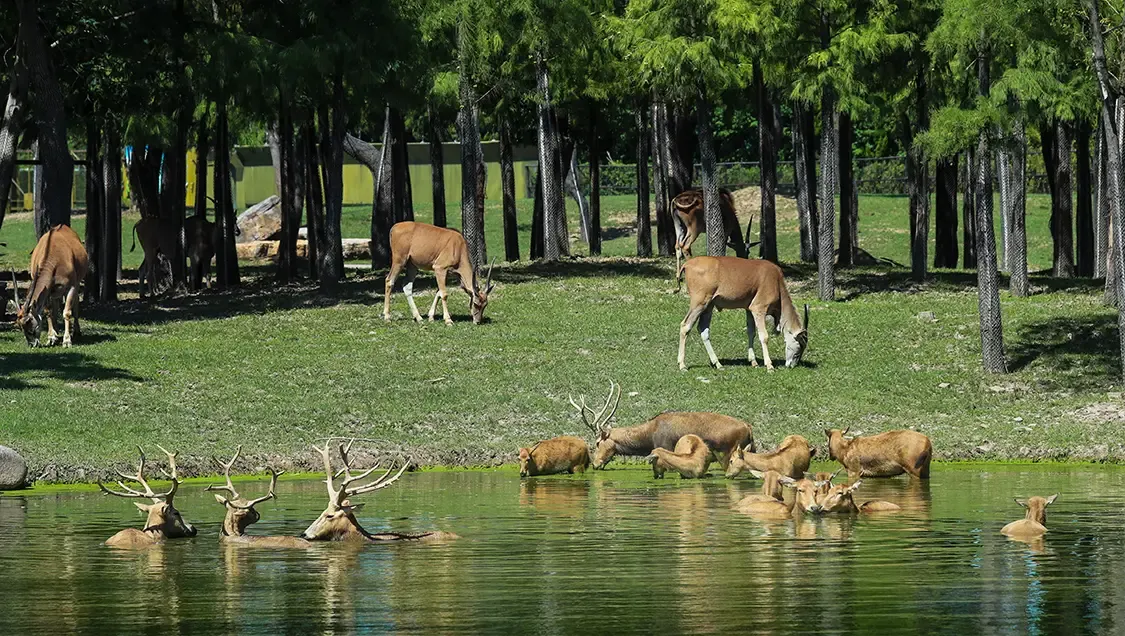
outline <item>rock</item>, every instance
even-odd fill
[[[308,235],[308,227],[300,227],[298,230],[298,239],[307,239]]]
[[[938,387],[943,389],[948,388],[952,385],[951,384],[947,382],[943,382],[938,384]]]
[[[239,243],[245,243],[270,240],[279,238],[282,225],[280,201],[277,195],[273,195],[251,207],[237,217],[237,225],[241,233],[235,240]]]
[[[27,484],[27,465],[24,459],[13,449],[0,445],[0,490],[10,490],[24,488]]]
[[[935,322],[937,321],[935,313],[932,311],[924,311],[919,313],[917,317],[919,321],[926,322]]]
[[[342,240],[343,256],[345,260],[353,259],[371,259],[371,254],[370,239],[350,239],[346,238]]]
[[[239,259],[246,260],[277,259],[280,241],[275,240],[270,241],[259,241],[243,242],[236,245],[236,249]],[[371,259],[370,239],[342,239],[342,248],[344,260],[352,260]],[[298,239],[296,249],[298,258],[307,258],[308,244],[306,240]]]

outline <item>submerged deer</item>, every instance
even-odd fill
[[[493,287],[491,280],[492,269],[490,265],[483,290],[478,283],[478,271],[471,265],[469,248],[463,236],[457,231],[411,221],[395,223],[390,232],[391,268],[386,278],[385,291],[384,320],[390,321],[390,305],[393,287],[397,277],[405,270],[405,280],[403,289],[415,321],[422,322],[422,317],[415,303],[413,295],[413,282],[420,269],[433,270],[438,288],[427,318],[434,322],[436,307],[439,299],[442,305],[444,323],[453,325],[447,304],[446,274],[451,271],[458,273],[461,288],[470,296],[470,313],[474,324],[480,324]]]
[[[688,434],[698,435],[706,444],[712,453],[721,453],[724,471],[731,455],[737,447],[749,445],[753,449],[752,425],[732,417],[715,413],[685,412],[665,412],[642,424],[630,427],[612,428],[609,423],[616,411],[620,397],[620,386],[611,381],[609,394],[602,408],[597,413],[587,406],[584,396],[578,403],[571,396],[570,403],[580,414],[586,426],[594,435],[596,446],[593,464],[595,469],[603,469],[615,455],[645,457],[656,448],[672,450],[681,437]]]
[[[223,468],[226,486],[209,485],[205,491],[227,491],[227,496],[215,494],[215,499],[227,509],[223,523],[220,540],[224,543],[269,548],[305,548],[311,545],[308,541],[300,537],[284,536],[255,536],[246,534],[246,528],[260,520],[260,513],[255,509],[256,505],[275,498],[275,490],[278,477],[283,473],[270,468],[271,478],[268,493],[264,496],[249,500],[244,499],[235,488],[230,477],[230,470],[240,455],[241,447],[239,445],[234,456],[229,462],[214,461]]]
[[[644,459],[652,463],[654,478],[661,479],[667,470],[677,471],[684,479],[695,479],[704,477],[711,460],[711,451],[700,437],[694,434],[687,434],[680,438],[672,451],[657,447]]]
[[[808,343],[808,305],[803,321],[795,309],[787,289],[782,271],[777,265],[765,260],[748,260],[739,258],[701,256],[687,261],[684,266],[690,301],[689,311],[681,323],[678,359],[679,368],[686,371],[685,352],[687,336],[697,322],[700,335],[711,363],[716,368],[723,368],[709,340],[711,321],[714,309],[746,309],[746,325],[748,340],[748,359],[752,366],[758,366],[754,351],[754,335],[756,330],[761,345],[764,364],[768,370],[773,370],[773,364],[767,348],[768,335],[766,317],[772,317],[777,330],[783,334],[786,344],[785,367],[795,367],[800,363]]]
[[[118,532],[105,542],[106,546],[131,549],[145,548],[162,542],[167,539],[194,537],[198,531],[183,519],[180,513],[173,505],[173,500],[180,484],[175,460],[176,454],[160,448],[168,456],[169,472],[164,473],[171,479],[170,488],[165,492],[154,492],[144,476],[147,460],[143,450],[138,446],[140,461],[135,475],[130,475],[117,471],[123,479],[116,482],[122,491],[111,490],[99,482],[98,486],[106,494],[126,498],[151,499],[151,504],[134,502],[138,509],[147,514],[145,525],[142,530],[130,528]],[[143,490],[138,490],[125,485],[124,480],[139,483]]]
[[[768,470],[763,473],[752,469],[751,473],[756,477],[763,480],[760,493],[745,496],[735,504],[734,509],[741,512],[758,512],[772,509],[776,509],[775,503],[784,503],[783,490],[781,479],[783,476],[776,471]],[[756,504],[767,504],[760,507]],[[791,507],[787,505],[787,510]]]
[[[782,475],[795,479],[803,477],[809,466],[811,458],[815,453],[815,448],[810,447],[807,439],[799,435],[788,435],[776,450],[764,453],[753,453],[750,449],[739,448],[735,451],[728,465],[725,476],[733,479],[746,470],[750,470],[756,474],[763,472],[774,471]]]
[[[830,486],[827,491],[819,496],[816,508],[809,511],[816,513],[840,513],[845,514],[899,511],[901,507],[891,502],[879,500],[873,500],[857,505],[853,498],[854,492],[862,485],[862,479],[849,485],[840,485]]]
[[[521,477],[567,473],[583,473],[590,464],[588,448],[584,440],[574,436],[561,436],[547,440],[541,441],[530,448],[522,448],[518,450]]]
[[[338,472],[334,471],[331,464],[331,447],[327,442],[324,448],[313,447],[322,457],[326,475],[325,481],[329,497],[328,506],[321,514],[300,536],[311,541],[367,541],[372,542],[434,540],[457,538],[455,534],[437,531],[417,534],[383,533],[369,533],[362,527],[354,516],[354,512],[362,507],[363,503],[353,504],[350,498],[385,488],[395,483],[411,464],[405,461],[394,475],[394,464],[382,475],[365,484],[356,484],[367,478],[380,467],[380,463],[358,474],[353,475],[349,457],[352,441],[338,446],[338,451],[344,467]],[[334,483],[334,475],[343,477],[338,489]]]
[[[89,264],[87,251],[76,233],[67,225],[56,225],[40,238],[31,255],[29,267],[30,283],[26,298],[20,303],[17,287],[13,284],[15,325],[22,330],[29,347],[39,347],[45,312],[48,325],[48,345],[53,346],[58,343],[57,324],[59,320],[59,307],[62,306],[62,318],[65,324],[62,345],[69,348],[80,332],[77,315],[79,286],[86,275]]]
[[[848,472],[849,478],[853,480],[875,477],[892,477],[906,473],[921,479],[928,479],[933,451],[930,439],[923,434],[908,430],[891,431],[871,436],[848,439],[844,437],[850,428],[842,430],[836,429],[825,429],[830,459],[839,461]]]
[[[1058,495],[1056,494],[1046,498],[1037,496],[1032,497],[1026,500],[1015,499],[1016,502],[1026,509],[1025,518],[1005,525],[1001,530],[1002,534],[1015,538],[1033,538],[1041,536],[1047,532],[1046,523],[1046,507],[1054,502]]]

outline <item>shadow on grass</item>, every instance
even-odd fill
[[[1049,372],[1046,381],[1056,388],[1078,389],[1103,387],[1120,379],[1121,363],[1118,346],[1119,336],[1116,316],[1111,314],[1078,318],[1061,317],[1024,325],[1017,332],[1014,343],[1009,348],[1011,371],[1019,371],[1033,366],[1042,367]]]
[[[19,390],[43,388],[44,384],[34,381],[38,378],[66,382],[91,382],[120,379],[139,382],[143,379],[123,369],[102,365],[86,354],[75,352],[51,353],[44,351],[30,349],[26,352],[16,353],[0,353],[0,366],[4,373],[0,377],[0,390]],[[31,378],[17,377],[30,374]]]
[[[916,281],[909,270],[866,268],[837,270],[837,284],[844,292],[840,299],[845,302],[856,299],[866,294],[886,292],[912,293],[929,292],[958,292],[977,287],[977,276],[975,271],[942,271],[930,272],[924,282]],[[1104,280],[1081,278],[1064,279],[1048,277],[1049,272],[1030,276],[1031,286],[1043,288],[1049,293],[1066,292],[1092,293],[1104,288]],[[1001,274],[999,284],[1002,290],[1009,288],[1009,277]],[[808,266],[797,271],[799,276]],[[815,277],[815,268],[809,274]]]

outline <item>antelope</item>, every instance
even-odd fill
[[[438,288],[428,315],[429,321],[433,322],[438,301],[441,301],[444,321],[448,326],[453,324],[447,305],[446,275],[450,271],[457,272],[461,287],[470,297],[470,313],[474,324],[480,324],[493,287],[491,282],[492,268],[490,264],[484,289],[479,288],[477,270],[471,265],[469,249],[464,237],[457,231],[409,221],[396,223],[390,230],[391,268],[386,278],[385,291],[384,320],[390,321],[390,305],[394,281],[405,268],[405,279],[403,289],[415,321],[421,322],[422,318],[415,303],[413,295],[413,282],[420,269],[433,270]]]
[[[159,447],[168,456],[169,472],[164,473],[171,479],[171,486],[166,492],[156,493],[145,479],[146,457],[142,449],[138,446],[140,461],[135,475],[130,475],[117,471],[123,479],[116,482],[122,491],[115,491],[98,482],[99,488],[106,494],[126,498],[151,499],[153,504],[134,502],[137,508],[148,515],[143,529],[139,530],[131,528],[120,531],[106,541],[105,545],[112,547],[130,549],[142,549],[162,542],[168,539],[196,537],[197,530],[183,519],[181,513],[173,506],[173,500],[181,482],[178,478],[176,463],[176,454]],[[133,481],[143,486],[143,491],[126,486],[124,481]]]
[[[161,256],[170,263],[178,251],[180,236],[177,228],[171,219],[152,217],[142,217],[133,227],[133,242],[129,252],[135,251],[137,241],[139,237],[144,257],[138,271],[139,296],[143,298],[147,289],[149,295],[154,295],[161,291],[167,282],[167,277],[159,283],[156,279],[160,272]]]
[[[901,507],[894,503],[880,500],[868,501],[860,505],[856,504],[853,497],[854,492],[862,485],[862,479],[849,485],[838,485],[832,486],[818,498],[817,505],[809,512],[820,513],[841,513],[846,514],[899,511]]]
[[[184,242],[186,254],[190,261],[190,269],[189,284],[192,290],[197,290],[201,288],[205,278],[208,289],[212,285],[211,270],[211,262],[215,256],[217,246],[222,243],[222,238],[216,224],[210,221],[203,215],[198,214],[185,218],[184,223]],[[236,224],[235,229],[236,236],[241,233]]]
[[[65,324],[62,346],[69,347],[80,332],[77,315],[79,285],[85,277],[89,265],[87,252],[78,236],[68,225],[56,225],[40,238],[31,255],[29,273],[31,280],[26,298],[21,304],[13,272],[13,289],[16,326],[22,330],[29,347],[39,347],[44,311],[47,307],[48,345],[52,346],[58,343],[57,327],[59,303],[66,303],[62,313]]]
[[[593,433],[596,444],[593,466],[596,470],[604,468],[615,455],[644,457],[652,452],[654,448],[673,449],[680,438],[688,433],[698,435],[705,442],[712,453],[721,453],[724,471],[735,448],[749,444],[753,449],[753,435],[751,425],[735,418],[720,414],[705,412],[665,412],[642,424],[623,428],[612,428],[609,423],[616,411],[620,397],[620,387],[611,381],[609,394],[603,407],[596,413],[587,405],[584,396],[578,403],[570,396],[571,406],[579,412],[587,428]]]
[[[337,447],[344,467],[337,473],[333,471],[331,463],[331,448],[327,442],[323,448],[312,446],[322,457],[326,476],[325,481],[328,492],[328,506],[321,514],[300,536],[308,541],[360,541],[375,542],[413,540],[436,540],[458,538],[455,534],[436,531],[418,534],[382,533],[373,534],[365,531],[353,514],[362,507],[362,503],[354,504],[349,500],[353,497],[389,487],[397,481],[410,465],[411,461],[406,461],[393,476],[394,464],[382,475],[365,484],[357,485],[380,467],[380,462],[360,473],[353,476],[349,456],[353,440]],[[344,476],[338,489],[334,483],[334,475]]]
[[[769,470],[762,472],[755,470],[750,471],[756,478],[764,480],[759,494],[753,494],[743,497],[734,507],[736,510],[743,511],[752,504],[776,502],[783,502],[783,489],[781,479],[784,476],[775,471]]]
[[[722,257],[701,256],[687,261],[684,266],[691,307],[681,324],[678,360],[680,370],[686,370],[685,351],[687,335],[697,323],[700,335],[711,363],[717,370],[722,368],[709,339],[711,318],[714,309],[745,309],[748,344],[748,359],[752,366],[758,366],[754,351],[754,335],[756,330],[761,344],[763,360],[767,370],[772,371],[774,367],[767,348],[768,335],[766,317],[772,317],[777,330],[783,334],[786,344],[785,367],[792,368],[799,364],[807,347],[808,306],[806,304],[803,321],[795,309],[787,289],[781,268],[769,261]]]
[[[809,466],[811,457],[815,454],[815,448],[810,447],[807,439],[799,435],[789,435],[784,439],[779,447],[771,452],[756,454],[745,448],[736,449],[728,465],[725,476],[733,479],[749,468],[755,471],[775,471],[782,475],[797,479],[802,478]]]
[[[1031,538],[1038,537],[1047,532],[1045,508],[1054,502],[1058,495],[1056,494],[1046,498],[1037,496],[1032,497],[1026,500],[1014,499],[1017,503],[1026,509],[1025,518],[1005,525],[1001,530],[1002,534],[1015,538]]]
[[[270,548],[306,548],[312,546],[308,541],[300,537],[282,536],[257,536],[247,535],[245,531],[251,525],[260,520],[260,513],[255,509],[256,505],[275,498],[275,490],[278,478],[284,471],[277,471],[270,467],[271,478],[268,493],[264,496],[249,500],[244,499],[235,488],[230,477],[230,470],[242,451],[240,444],[230,462],[214,461],[223,469],[226,486],[208,485],[206,491],[227,491],[227,496],[215,493],[214,498],[227,509],[220,536],[221,543]]]
[[[703,440],[695,434],[688,434],[681,437],[677,442],[673,451],[657,447],[644,459],[652,463],[654,478],[661,479],[667,470],[673,470],[677,472],[685,479],[697,479],[705,476],[707,468],[711,460],[711,452]]]
[[[855,480],[865,477],[892,477],[906,473],[921,479],[928,479],[932,452],[932,444],[928,437],[915,431],[905,430],[891,431],[872,436],[844,439],[850,427],[841,431],[837,429],[825,429],[830,459],[838,461],[847,469],[849,478]]]
[[[677,241],[676,245],[677,267],[677,283],[684,272],[680,263],[692,257],[691,247],[700,233],[706,232],[706,216],[704,212],[704,195],[701,189],[684,191],[672,199],[672,204],[676,225]],[[751,229],[753,220],[748,224],[744,240],[735,210],[733,197],[730,191],[724,188],[719,188],[720,198],[719,205],[729,244],[739,258],[748,258],[748,249],[758,243],[750,244]]]
[[[588,449],[585,440],[572,436],[562,436],[539,442],[532,447],[518,449],[521,477],[567,473],[572,474],[576,472],[583,473],[590,464]]]

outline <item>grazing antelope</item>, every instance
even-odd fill
[[[756,478],[764,480],[763,481],[760,493],[748,495],[742,498],[734,507],[735,510],[744,511],[752,505],[758,503],[783,502],[783,489],[781,479],[784,476],[775,471],[769,470],[762,472],[755,470],[750,471]]]
[[[782,475],[797,479],[803,477],[809,466],[811,458],[815,453],[815,448],[810,447],[807,439],[799,435],[788,435],[778,448],[770,452],[758,454],[743,448],[736,449],[726,471],[726,478],[735,478],[744,471],[750,469],[754,471],[775,471]]]
[[[249,500],[244,499],[235,488],[231,480],[230,470],[242,451],[240,444],[230,462],[224,463],[215,458],[214,461],[223,468],[226,486],[209,485],[205,491],[227,491],[228,497],[215,493],[215,499],[227,509],[219,540],[224,543],[269,548],[308,548],[311,544],[301,537],[283,536],[257,536],[247,535],[245,531],[251,525],[260,520],[260,513],[255,509],[256,505],[275,498],[275,490],[278,477],[283,473],[270,468],[271,478],[268,493],[264,496]]]
[[[853,498],[854,492],[862,485],[862,479],[849,485],[844,484],[832,486],[824,493],[819,496],[816,508],[809,511],[820,514],[832,513],[853,514],[861,512],[866,513],[900,511],[901,507],[891,502],[879,500],[873,500],[857,505]]]
[[[133,240],[130,252],[134,252],[139,238],[144,256],[138,271],[139,296],[154,295],[162,291],[170,285],[170,270],[168,276],[160,277],[162,259],[170,263],[177,252],[180,238],[179,231],[172,219],[153,217],[142,217],[133,227]]]
[[[847,469],[849,479],[856,480],[866,477],[892,477],[906,473],[921,479],[928,479],[932,454],[932,444],[928,437],[915,431],[905,430],[891,431],[872,436],[849,439],[844,438],[850,427],[842,431],[838,429],[825,429],[830,459],[838,461]]]
[[[62,313],[65,327],[62,343],[64,347],[70,347],[79,330],[77,315],[79,285],[85,277],[89,265],[87,252],[78,236],[68,225],[56,225],[40,238],[31,255],[29,273],[31,280],[26,298],[21,304],[13,271],[13,285],[15,325],[22,330],[29,347],[39,347],[45,308],[48,327],[48,345],[52,346],[58,343],[57,327],[59,306],[65,303]]]
[[[561,436],[539,442],[532,447],[518,449],[520,465],[520,477],[569,473],[583,473],[590,464],[588,448],[584,440],[574,436]]]
[[[724,471],[731,455],[737,447],[748,445],[753,449],[753,435],[751,425],[735,418],[720,414],[704,412],[665,412],[642,424],[630,427],[612,428],[609,423],[616,411],[620,397],[620,386],[611,382],[609,395],[601,409],[596,413],[586,405],[584,396],[578,403],[571,396],[570,403],[580,414],[587,428],[593,433],[596,445],[593,467],[602,470],[615,455],[645,457],[656,448],[672,450],[681,437],[688,434],[695,434],[702,438],[712,453],[721,454]]]
[[[671,470],[678,472],[685,479],[695,479],[704,477],[712,455],[706,444],[698,435],[688,434],[680,438],[672,451],[657,447],[644,459],[652,463],[654,478],[661,479],[666,471]]]
[[[718,369],[722,368],[709,339],[713,309],[745,309],[748,344],[748,358],[752,366],[758,367],[754,352],[754,335],[757,330],[766,369],[773,371],[773,365],[767,346],[768,335],[766,317],[771,316],[778,331],[783,334],[786,344],[785,366],[790,368],[799,365],[808,343],[808,308],[806,304],[803,322],[795,309],[787,289],[781,268],[769,261],[722,257],[701,256],[690,260],[684,265],[690,300],[690,308],[680,327],[678,363],[681,370],[686,370],[685,349],[687,336],[698,320],[698,329],[711,363]]]
[[[333,471],[331,463],[331,447],[327,442],[324,448],[313,447],[322,457],[326,475],[325,481],[329,497],[328,506],[321,514],[300,536],[308,541],[365,541],[369,542],[435,540],[458,538],[455,534],[437,531],[417,534],[383,533],[372,534],[363,529],[353,514],[362,507],[362,503],[354,504],[349,500],[353,497],[388,487],[397,481],[410,465],[409,461],[404,462],[395,475],[393,465],[382,475],[366,484],[356,485],[379,468],[380,463],[358,474],[353,475],[349,457],[352,441],[337,446],[344,468],[338,473]],[[342,475],[343,479],[338,489],[334,483],[334,475]]]
[[[492,266],[489,267],[485,285],[482,290],[478,284],[478,273],[471,264],[468,246],[463,236],[458,231],[410,221],[396,223],[390,231],[391,259],[391,268],[386,278],[385,293],[384,320],[389,321],[391,297],[394,283],[399,274],[405,269],[405,280],[403,289],[415,321],[421,322],[422,318],[413,298],[413,282],[420,269],[433,270],[438,288],[428,315],[430,322],[434,320],[437,303],[441,302],[445,324],[452,325],[452,321],[447,304],[446,275],[451,270],[459,275],[461,288],[470,296],[470,313],[474,324],[480,324],[493,286],[491,282]]]
[[[691,247],[701,232],[706,232],[706,216],[704,210],[704,195],[701,189],[684,191],[672,199],[672,203],[676,225],[677,241],[676,245],[677,267],[677,282],[683,273],[681,262],[692,257]],[[730,191],[720,187],[720,209],[728,240],[728,244],[740,258],[747,258],[749,249],[758,243],[750,243],[752,219],[748,225],[745,238],[743,237],[735,209],[733,197]]]
[[[139,445],[140,461],[135,475],[130,475],[117,471],[123,479],[116,482],[122,491],[111,490],[98,481],[99,488],[106,494],[126,498],[151,499],[153,504],[134,502],[138,509],[148,514],[143,530],[130,528],[118,532],[105,542],[107,546],[130,549],[145,548],[162,542],[167,539],[194,537],[198,531],[183,519],[181,513],[173,506],[173,500],[181,482],[178,478],[176,463],[176,454],[160,448],[168,456],[169,472],[165,473],[171,480],[171,486],[166,492],[156,493],[145,479],[146,457]],[[126,480],[135,482],[143,486],[143,491],[124,485]]]
[[[1001,530],[1002,534],[1015,538],[1031,538],[1038,537],[1047,532],[1045,508],[1056,500],[1058,494],[1046,498],[1037,496],[1032,497],[1026,500],[1014,499],[1017,503],[1026,509],[1025,518],[1005,525]]]

